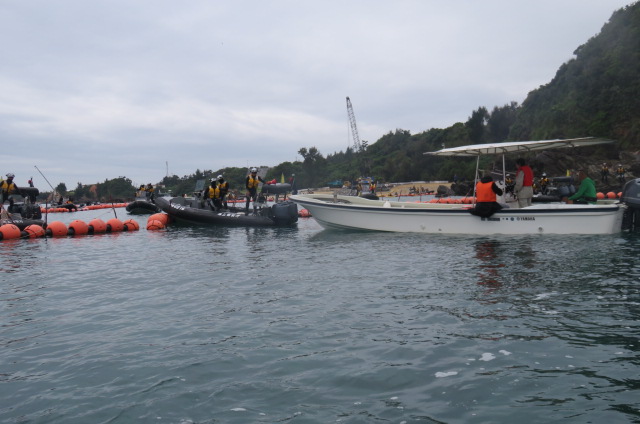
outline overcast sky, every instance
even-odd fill
[[[200,170],[277,164],[301,159],[296,152],[302,147],[316,146],[323,155],[345,150],[351,143],[345,97],[351,97],[361,139],[373,143],[385,134],[398,128],[417,133],[466,121],[474,109],[522,102],[530,91],[550,81],[561,64],[573,58],[573,51],[598,33],[614,11],[630,4],[632,0],[357,0],[289,1],[241,0],[225,1],[203,0],[0,0],[0,120],[1,174],[15,172],[17,185],[25,185],[31,175],[42,192],[51,189],[34,167],[38,167],[54,187],[62,181],[72,190],[80,182],[87,184],[126,175],[136,184],[157,182],[168,173],[183,176]]]

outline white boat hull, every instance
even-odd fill
[[[395,232],[406,232],[440,234],[476,234],[480,235],[503,234],[613,234],[621,231],[625,205],[620,204],[587,205],[541,204],[521,209],[503,209],[489,218],[482,218],[469,214],[469,205],[430,204],[403,202],[378,201],[346,196],[316,195],[292,195],[290,199],[307,209],[320,225],[326,228],[353,229]]]

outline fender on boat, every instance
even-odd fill
[[[263,184],[261,192],[264,194],[284,194],[291,191],[291,184],[285,183],[278,183],[274,184]]]

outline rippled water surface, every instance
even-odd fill
[[[607,236],[461,237],[365,232],[331,232],[322,230],[313,219],[302,219],[295,228],[220,228],[173,226],[165,230],[53,239],[0,241],[0,423],[375,423],[508,423],[613,423],[640,422],[640,234]],[[53,217],[65,221],[94,218],[96,210]],[[128,218],[121,208],[119,218]]]

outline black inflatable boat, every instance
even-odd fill
[[[269,206],[265,205],[251,210],[247,213],[241,208],[217,209],[210,203],[197,198],[188,198],[176,197],[170,198],[163,197],[155,199],[155,203],[159,208],[177,221],[204,224],[235,226],[287,226],[295,224],[298,219],[298,209],[295,203],[288,201],[279,202]]]

